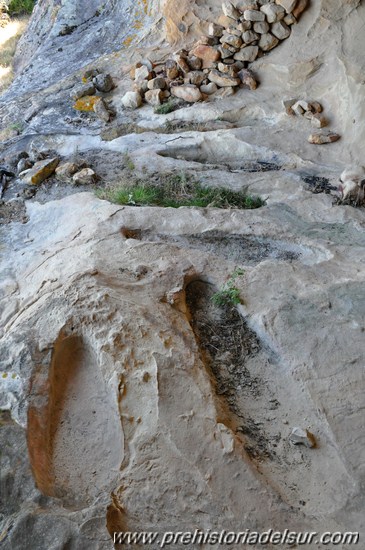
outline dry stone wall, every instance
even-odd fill
[[[308,0],[240,0],[235,2],[223,2],[221,15],[216,23],[209,23],[208,36],[202,36],[189,51],[181,50],[176,53],[165,63],[151,65],[139,63],[130,73],[134,80],[134,92],[130,92],[122,99],[125,107],[134,108],[141,106],[143,98],[150,105],[158,106],[171,96],[193,103],[212,97],[226,97],[233,94],[240,85],[254,90],[257,86],[257,81],[254,76],[247,68],[248,64],[263,56],[291,35],[291,29],[307,6]]]

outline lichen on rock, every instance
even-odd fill
[[[77,99],[73,106],[73,108],[79,111],[89,112],[94,111],[94,108],[95,104],[101,99],[97,96],[85,96],[78,99]]]

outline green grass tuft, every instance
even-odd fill
[[[128,152],[125,152],[123,156],[124,164],[125,166],[128,171],[132,172],[135,170],[135,166]]]
[[[171,207],[176,208],[183,206],[249,209],[262,207],[265,203],[261,198],[247,195],[246,190],[240,191],[232,191],[225,188],[209,188],[203,187],[200,183],[193,180],[183,172],[182,174],[172,174],[161,176],[159,183],[153,183],[140,180],[135,180],[127,183],[116,188],[106,189],[98,191],[98,197],[119,204],[139,206],[144,205],[154,205],[162,207]]]
[[[236,268],[229,279],[226,284],[211,297],[212,302],[219,307],[230,306],[238,305],[241,301],[239,289],[234,285],[234,281],[240,276],[244,275],[244,270],[240,268]]]
[[[158,194],[156,189],[145,187],[142,185],[137,185],[139,186],[131,187],[121,188],[114,191],[111,195],[109,200],[118,204],[138,206],[155,204],[158,199]]]
[[[8,6],[10,16],[17,15],[31,14],[34,8],[36,1],[37,0],[11,0]]]

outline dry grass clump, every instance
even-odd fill
[[[1,28],[0,39],[0,95],[8,88],[12,81],[14,76],[13,72],[12,63],[18,41],[24,32],[29,20],[29,16],[24,16],[11,20],[5,27]]]

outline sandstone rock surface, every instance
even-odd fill
[[[232,77],[226,74],[220,72],[216,70],[212,70],[208,75],[209,80],[222,87],[231,86],[237,86],[241,83],[239,78]]]
[[[79,169],[78,165],[76,163],[68,162],[64,162],[66,163],[62,163],[55,169],[56,176],[58,179],[66,181],[70,180],[72,177]]]
[[[127,108],[131,109],[135,109],[141,106],[142,104],[142,98],[139,92],[135,92],[131,91],[129,92],[128,92],[122,97],[121,101],[124,107]]]
[[[86,96],[90,96],[94,95],[96,90],[95,89],[94,85],[91,83],[87,83],[76,86],[72,91],[71,94],[71,98],[75,101],[76,101],[82,97]]]
[[[161,104],[163,99],[162,92],[160,89],[155,89],[153,90],[148,90],[145,94],[145,99],[147,103],[153,106],[157,106]]]
[[[93,109],[95,113],[99,119],[105,122],[109,122],[111,116],[106,104],[103,98],[99,98],[95,103],[93,106]]]
[[[276,47],[278,43],[278,38],[270,33],[266,33],[268,34],[262,34],[259,41],[259,47],[265,52],[270,50]]]
[[[363,165],[364,123],[364,35],[361,30],[365,6],[357,0],[309,2],[298,0],[292,15],[301,15],[288,40],[263,56],[257,46],[246,46],[237,53],[217,45],[216,37],[204,44],[224,54],[229,66],[246,48],[257,48],[248,62],[261,84],[257,90],[221,88],[212,97],[158,116],[148,104],[137,111],[120,108],[123,95],[131,88],[130,69],[146,62],[146,80],[154,77],[153,70],[180,48],[190,48],[215,23],[256,32],[254,24],[221,16],[221,2],[150,2],[145,11],[135,2],[38,2],[29,30],[20,44],[14,84],[0,99],[0,131],[16,124],[23,129],[0,145],[1,163],[15,171],[21,151],[52,151],[65,162],[80,154],[102,179],[101,185],[131,180],[125,159],[140,179],[155,181],[161,176],[191,174],[206,186],[244,189],[267,200],[259,210],[133,207],[109,204],[88,193],[64,194],[81,190],[61,182],[31,187],[31,195],[15,222],[10,219],[23,189],[12,181],[0,206],[1,235],[0,292],[0,407],[1,485],[6,504],[0,510],[1,545],[4,550],[113,549],[110,532],[210,529],[297,530],[364,532],[363,410],[364,406],[363,345],[364,313],[364,209],[348,206],[361,190],[359,181],[345,180],[341,205],[334,202],[339,176],[347,165]],[[118,86],[109,92],[118,108],[114,127],[107,131],[92,110],[74,111],[69,95],[88,70],[92,79],[96,70],[111,74]],[[288,98],[306,98],[316,113],[314,97],[342,139],[325,147],[314,147],[307,140],[311,123],[303,117],[287,117],[281,103]],[[236,282],[243,304],[228,313],[214,308],[210,296],[227,282],[237,266],[246,272]],[[318,446],[292,445],[289,438],[292,425],[313,432]],[[238,11],[264,8],[273,4],[244,0],[233,3]],[[273,22],[282,21],[289,25],[285,9],[275,9]]]
[[[83,169],[75,173],[72,177],[72,181],[74,185],[89,185],[94,183],[97,181],[97,177],[95,171],[90,168],[83,168]]]
[[[340,135],[336,133],[328,131],[326,132],[318,132],[314,133],[309,136],[308,140],[310,143],[318,145],[332,143],[337,141],[340,139]]]
[[[258,46],[254,45],[255,46],[247,46],[243,48],[238,52],[234,54],[234,59],[238,61],[245,61],[250,62],[254,61],[257,57],[259,49]]]
[[[216,61],[220,58],[219,52],[214,48],[210,46],[204,45],[198,45],[191,51],[194,55],[202,60],[203,64],[203,68],[208,68]]]
[[[29,536],[36,538],[41,530],[65,540],[89,541],[89,548],[113,548],[105,524],[112,530],[177,529],[180,521],[187,530],[196,519],[203,528],[234,528],[245,514],[247,527],[253,529],[272,521],[277,529],[361,529],[357,513],[346,506],[349,494],[358,507],[364,504],[359,485],[361,452],[353,438],[354,423],[363,396],[351,390],[362,381],[361,343],[353,326],[361,324],[362,312],[358,299],[364,282],[358,272],[363,231],[356,230],[360,244],[344,246],[354,228],[348,225],[343,236],[337,212],[314,195],[306,207],[294,201],[289,209],[277,202],[259,211],[205,211],[183,208],[177,220],[175,211],[155,208],[119,208],[83,193],[43,205],[28,202],[28,224],[12,227],[5,243],[17,250],[3,266],[8,276],[2,279],[2,367],[7,376],[1,378],[1,403],[28,432],[30,459],[37,484],[44,494],[42,509],[37,508],[38,491],[33,487],[26,459],[20,474],[29,507],[11,517],[12,527],[2,543],[7,550],[14,547],[24,532],[23,521],[32,522]],[[237,283],[246,301],[241,320],[230,319],[231,331],[244,323],[247,347],[231,374],[222,367],[233,350],[221,346],[213,364],[220,390],[229,390],[234,407],[222,418],[220,411],[226,398],[216,395],[208,365],[202,361],[201,321],[215,323],[220,312],[212,309],[206,277],[219,286],[229,276],[239,256],[247,276]],[[305,418],[319,442],[318,449],[297,450],[287,440],[283,424]],[[168,486],[177,498],[161,497],[160,486]],[[48,538],[38,539],[38,548],[47,548]],[[52,445],[45,445],[47,434],[53,434]],[[291,482],[300,478],[302,482],[296,490]],[[15,449],[19,452],[22,438],[18,435]],[[10,462],[1,475],[11,475]],[[298,505],[299,499],[306,502],[305,511]],[[30,383],[33,392],[24,400]],[[331,353],[336,339],[335,362]],[[21,282],[31,272],[27,286]],[[323,215],[329,227],[323,230]],[[344,486],[338,493],[338,478]],[[343,451],[335,452],[334,441]]]
[[[98,91],[106,93],[106,92],[110,92],[113,88],[114,87],[114,83],[112,78],[110,74],[103,74],[103,73],[95,76],[92,81],[95,87]]]
[[[59,157],[54,157],[56,158],[42,160],[35,163],[31,169],[27,170],[23,178],[23,181],[28,184],[38,185],[54,173],[59,163]]]
[[[200,90],[197,86],[190,84],[180,86],[172,87],[171,90],[171,94],[176,97],[182,99],[187,102],[192,103],[196,102],[202,99],[202,95]]]
[[[288,439],[295,445],[301,444],[309,448],[312,448],[316,446],[316,442],[315,438],[313,434],[307,430],[299,427],[294,427]]]

